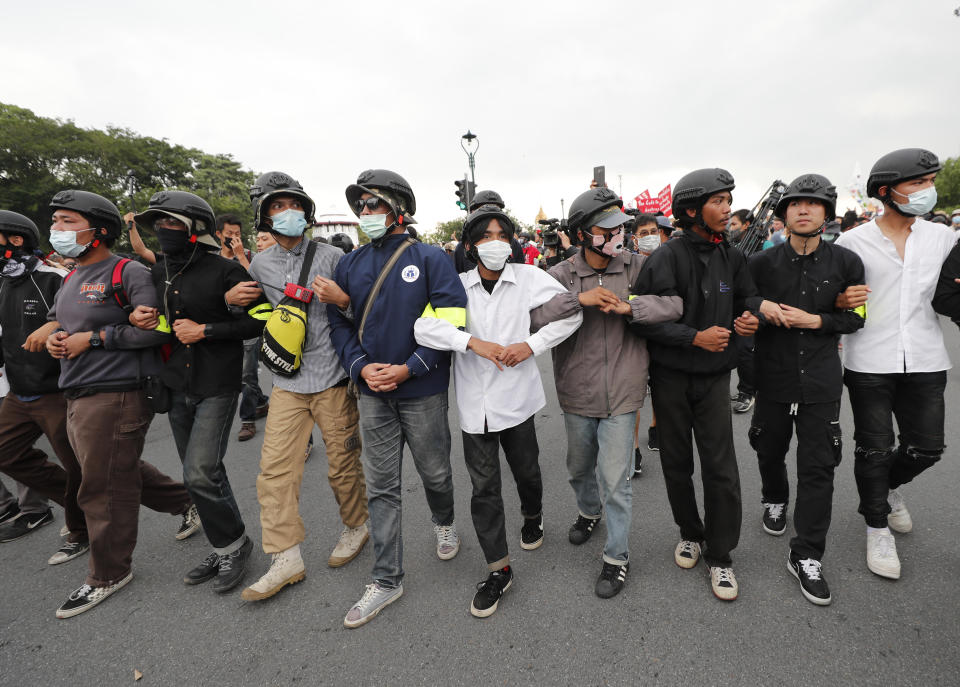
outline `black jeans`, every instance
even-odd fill
[[[540,467],[538,462],[539,450],[533,416],[518,425],[501,431],[478,434],[462,433],[465,463],[472,482],[471,513],[476,533],[490,570],[500,569],[509,563],[504,510],[501,494],[501,477],[499,447],[503,448],[506,460],[516,480],[523,518],[534,518],[541,514],[543,493]]]
[[[791,550],[803,558],[822,560],[825,548],[826,535],[831,522],[834,473],[842,458],[842,436],[839,421],[840,401],[822,403],[796,404],[795,414],[791,414],[791,404],[768,401],[760,394],[757,399],[749,434],[750,444],[757,453],[762,485],[762,501],[766,503],[789,503],[789,486],[785,461],[795,424],[797,437],[797,493],[794,517],[795,536],[790,543]]]
[[[753,396],[756,394],[754,357],[754,336],[746,337],[737,336],[735,340],[738,356],[738,364],[737,368],[738,378],[738,384],[737,388],[738,392]]]
[[[738,545],[741,525],[742,511],[739,475],[733,439],[729,393],[730,373],[708,374],[690,374],[654,364],[650,370],[653,405],[657,420],[662,468],[672,512],[683,539],[706,543],[703,556],[710,566],[730,566],[730,552]],[[699,452],[704,495],[704,521],[700,517],[692,478],[694,469],[691,429]]]
[[[849,392],[855,422],[855,474],[860,500],[859,510],[870,527],[886,527],[890,509],[887,499],[888,491],[910,481],[939,460],[944,448],[944,393],[947,372],[875,374],[845,370],[844,380]],[[893,417],[897,421],[898,435],[894,436]]]
[[[242,373],[242,386],[239,413],[241,422],[254,422],[257,407],[265,404],[269,399],[261,390],[258,377],[259,367],[259,352],[261,344],[261,338],[244,341],[244,353]]]

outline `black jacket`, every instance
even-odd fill
[[[246,312],[239,316],[231,312],[224,300],[224,293],[240,282],[252,280],[246,270],[237,262],[212,253],[201,252],[186,264],[161,259],[152,268],[151,273],[160,303],[160,314],[166,316],[170,327],[178,319],[189,319],[204,325],[211,325],[211,334],[194,344],[182,344],[174,335],[171,339],[171,352],[161,374],[161,379],[170,388],[204,398],[240,391],[243,359],[243,340],[257,337],[261,334],[270,307],[264,295],[246,307]]]
[[[932,304],[934,309],[937,313],[951,318],[956,324],[960,325],[960,285],[953,280],[960,277],[960,243],[957,243],[948,255],[942,266]]]
[[[36,269],[18,278],[0,278],[0,325],[2,329],[2,345],[3,361],[12,393],[21,396],[33,396],[57,392],[61,366],[59,360],[52,358],[45,350],[37,353],[29,353],[21,347],[29,334],[47,323],[47,315],[63,282],[63,272],[40,264]]]
[[[748,266],[762,298],[775,303],[796,307],[822,318],[822,329],[801,329],[762,324],[755,338],[756,389],[764,399],[782,403],[817,403],[838,401],[842,394],[842,367],[838,351],[839,336],[857,331],[865,322],[855,311],[837,311],[834,306],[837,295],[849,286],[865,284],[862,260],[850,250],[822,241],[813,253],[798,255],[788,241],[751,256]]]
[[[633,293],[682,297],[685,311],[680,321],[653,325],[634,325],[638,334],[647,339],[649,353],[654,364],[693,374],[712,374],[727,371],[737,366],[737,355],[732,321],[746,310],[756,313],[762,300],[758,295],[742,253],[725,240],[715,243],[701,237],[691,230],[685,230],[680,236],[663,244],[648,257],[633,289]],[[723,352],[710,352],[693,345],[695,334],[713,326],[721,326],[731,330],[731,340]]]

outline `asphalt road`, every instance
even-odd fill
[[[58,567],[45,564],[58,545],[63,512],[55,508],[56,524],[0,548],[0,685],[119,685],[132,683],[137,669],[143,685],[420,685],[548,684],[553,685],[656,684],[960,685],[960,597],[956,590],[960,560],[956,534],[960,465],[952,447],[960,446],[960,427],[952,421],[960,404],[959,376],[951,374],[947,389],[947,450],[942,461],[903,490],[915,524],[913,533],[896,536],[904,574],[898,582],[878,578],[865,568],[865,525],[856,511],[851,417],[844,399],[845,457],[837,473],[833,521],[823,568],[835,597],[831,607],[817,607],[804,600],[786,566],[788,537],[774,538],[761,531],[759,481],[754,455],[747,444],[748,415],[733,417],[742,482],[744,518],[741,541],[733,556],[741,597],[731,604],[713,598],[704,565],[686,572],[673,563],[672,552],[677,540],[656,455],[646,451],[645,474],[635,483],[630,575],[623,593],[609,601],[593,595],[605,531],[601,525],[586,546],[573,547],[565,536],[578,511],[565,474],[563,421],[555,398],[549,355],[540,359],[549,401],[537,417],[545,493],[545,545],[532,553],[519,549],[520,507],[509,475],[503,485],[516,581],[493,616],[479,621],[468,613],[472,595],[487,571],[469,517],[470,482],[464,467],[455,407],[451,409],[457,521],[464,545],[452,561],[438,561],[422,487],[408,455],[404,468],[405,594],[371,623],[354,631],[342,628],[343,615],[362,592],[372,566],[372,545],[343,569],[327,569],[326,559],[342,527],[325,476],[322,443],[307,465],[300,506],[308,531],[303,547],[308,579],[263,603],[243,603],[238,591],[221,598],[207,585],[186,587],[180,578],[210,550],[201,533],[184,542],[174,541],[177,519],[143,509],[132,583],[100,606],[71,620],[55,620],[54,611],[85,578],[86,556]],[[260,526],[255,484],[261,435],[246,443],[231,442],[226,464],[251,536],[259,543]],[[145,457],[170,474],[180,473],[166,417],[157,417],[151,427]],[[269,558],[257,549],[246,583],[265,571]],[[954,326],[944,324],[954,358],[960,342]]]

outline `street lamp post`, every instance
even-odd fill
[[[467,199],[467,205],[468,213],[472,200],[472,192],[475,188],[475,154],[479,147],[478,137],[469,130],[461,138],[461,147],[467,155],[471,179],[471,183],[468,187]]]

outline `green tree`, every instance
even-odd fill
[[[465,218],[457,218],[459,219],[450,220],[443,222],[438,222],[434,230],[424,237],[424,240],[436,242],[442,245],[451,240],[459,240],[465,222]]]
[[[943,163],[943,168],[938,174],[935,183],[938,198],[937,209],[944,210],[948,214],[960,206],[960,158],[949,158]]]

